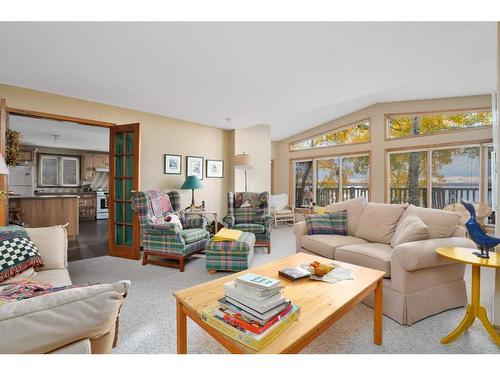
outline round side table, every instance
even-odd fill
[[[471,301],[467,306],[466,313],[459,325],[448,335],[441,339],[441,344],[447,344],[454,340],[464,332],[472,325],[476,318],[479,318],[484,327],[497,345],[500,345],[500,336],[493,327],[488,319],[485,307],[480,304],[480,268],[485,267],[500,268],[500,254],[490,253],[490,258],[480,258],[473,254],[474,249],[455,247],[440,247],[435,250],[440,255],[472,266],[472,278]]]

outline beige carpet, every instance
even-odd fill
[[[122,310],[120,322],[120,338],[115,353],[176,353],[175,301],[172,292],[225,275],[223,272],[212,276],[206,272],[204,256],[196,256],[187,264],[185,273],[181,273],[177,270],[151,265],[141,266],[140,262],[106,256],[70,262],[69,270],[74,283],[99,282],[111,282],[122,279],[129,279],[132,283],[130,291]],[[493,343],[478,321],[470,328],[468,333],[462,336],[456,341],[446,346],[439,343],[440,338],[453,330],[465,313],[463,308],[452,310],[427,318],[409,327],[401,325],[384,316],[383,345],[377,346],[372,344],[372,310],[364,305],[359,305],[302,351],[305,353],[500,353],[500,348]],[[290,227],[282,226],[272,234],[272,253],[268,255],[263,248],[257,248],[253,264],[258,265],[295,253],[294,236]],[[193,353],[227,353],[225,349],[196,325],[188,322],[188,352]],[[493,289],[493,271],[487,269],[482,272],[482,302],[490,312]],[[469,283],[469,271],[466,279]]]

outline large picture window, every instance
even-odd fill
[[[460,146],[443,148],[430,148],[422,150],[416,150],[397,152],[390,152],[388,156],[388,199],[390,203],[409,203],[420,206],[441,209],[448,204],[458,202],[462,200],[469,201],[491,200],[491,186],[488,182],[488,175],[485,173],[484,183],[481,179],[480,167],[482,158],[488,157],[488,147],[477,145]]]
[[[290,145],[290,151],[296,151],[318,148],[329,147],[338,145],[362,143],[370,141],[370,125],[369,120],[363,120],[361,122],[315,136],[311,138],[295,142]]]
[[[450,112],[419,114],[396,114],[387,116],[387,126],[388,138],[398,138],[403,137],[416,136],[460,129],[466,129],[479,128],[492,125],[493,117],[491,110],[477,110],[473,111]]]
[[[304,161],[294,161],[295,203],[295,207],[306,207],[314,203],[320,206],[325,206],[329,204],[362,196],[368,200],[369,188],[369,155],[357,155],[353,156],[345,156],[322,158]]]

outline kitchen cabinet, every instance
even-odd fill
[[[96,220],[96,192],[89,192],[80,194],[79,211],[79,216],[80,220]]]
[[[83,178],[84,180],[89,181],[94,177],[96,167],[97,168],[105,169],[109,168],[109,154],[100,154],[94,153],[96,154],[82,154],[82,162],[83,166],[82,170]]]
[[[21,221],[28,227],[34,228],[68,224],[66,228],[69,240],[74,240],[79,233],[79,219],[78,215],[79,199],[78,195],[49,195],[45,196],[10,197],[9,201],[9,211],[17,214]]]

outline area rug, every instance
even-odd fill
[[[99,282],[108,283],[124,279],[131,280],[131,287],[122,309],[120,320],[120,334],[115,353],[176,353],[176,331],[174,291],[185,288],[223,276],[228,273],[209,274],[205,268],[205,258],[201,254],[188,262],[184,274],[175,269],[151,265],[142,266],[140,262],[107,256],[70,262],[69,269],[73,283]],[[439,340],[454,329],[464,315],[464,308],[454,309],[428,318],[416,323],[410,327],[402,326],[384,315],[383,326],[383,344],[379,346],[374,345],[372,336],[373,310],[365,305],[359,305],[337,322],[302,351],[302,353],[494,353],[500,353],[500,348],[493,343],[478,321],[470,328],[468,332],[449,345],[441,345]],[[295,238],[289,226],[281,226],[272,232],[272,254],[267,254],[264,248],[257,248],[252,265],[259,265],[295,253]],[[226,349],[188,319],[188,353],[227,353]],[[494,274],[492,270],[482,269],[482,302],[490,314],[494,281]],[[470,274],[467,270],[467,284],[470,285]]]

